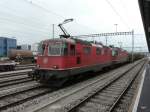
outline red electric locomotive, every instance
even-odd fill
[[[38,80],[42,83],[63,83],[70,77],[77,75],[77,74],[89,71],[98,71],[105,67],[110,66],[114,64],[123,63],[127,61],[128,59],[128,53],[125,51],[119,48],[109,47],[105,46],[100,43],[93,43],[74,38],[71,38],[63,29],[62,24],[59,24],[60,28],[61,28],[65,35],[60,35],[60,38],[46,40],[41,42],[40,47],[40,51],[41,51],[37,58],[37,66],[36,68],[31,75],[34,79]],[[65,24],[68,20],[64,22]]]

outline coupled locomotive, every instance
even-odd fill
[[[37,57],[37,66],[29,75],[42,83],[50,83],[50,84],[54,83],[58,84],[58,85],[63,83],[71,77],[73,77],[84,72],[93,71],[95,72],[100,70],[105,67],[112,66],[115,64],[123,63],[128,61],[128,52],[120,48],[104,46],[103,44],[94,42],[90,42],[70,37],[70,35],[66,35],[64,32],[65,35],[60,35],[60,38],[52,39],[45,40],[40,43],[40,52],[38,56]],[[61,23],[60,25],[61,29],[62,29]]]

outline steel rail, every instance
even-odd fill
[[[54,91],[50,89],[46,89],[48,90],[45,90],[37,94],[38,93],[34,93],[34,95],[31,95],[26,98],[21,97],[23,98],[16,100],[18,101],[13,100],[15,101],[2,106],[0,106],[0,111],[5,110],[8,108],[15,106],[19,104],[21,104],[29,100],[31,100],[38,97],[42,96],[51,92],[52,92]],[[5,98],[15,96],[13,95],[25,94],[26,95],[25,91],[26,92],[31,92],[37,89],[41,89],[42,87],[43,86],[38,86],[36,87],[35,87],[25,90],[10,94],[3,96],[0,97],[0,100],[3,100],[3,102]]]
[[[6,83],[2,83],[0,84],[0,88],[5,87],[12,85],[14,85],[27,82],[33,81],[33,79],[28,78],[24,78],[19,80],[10,81]]]
[[[59,101],[64,99],[71,95],[76,93],[84,89],[85,88],[90,86],[93,85],[98,82],[98,80],[93,83],[91,83],[83,87],[79,88],[79,89],[74,91],[61,96],[61,97],[58,98],[52,101],[48,104],[40,108],[34,109],[36,110],[33,109],[32,111],[41,111],[41,110],[54,104],[57,102],[59,102]],[[103,87],[99,89],[101,90],[106,87],[113,82],[121,77],[125,74],[129,72],[130,70],[134,68],[142,62],[140,60],[139,62],[135,64],[128,68],[128,70],[127,70],[123,73],[113,77],[110,81],[110,82],[107,83],[103,85]],[[87,99],[85,99],[80,102],[83,102],[85,100]],[[93,93],[96,92],[95,90]],[[70,110],[71,112],[72,107]],[[143,59],[142,61],[144,61]]]
[[[92,93],[94,94],[92,94],[88,97],[83,100],[77,104],[75,105],[66,112],[75,112],[76,109],[81,105],[94,96],[100,92],[107,88],[122,77],[123,76],[129,72],[138,65],[140,64],[138,63],[137,65],[130,69],[119,77],[112,81],[113,82],[109,82],[109,84],[108,84],[101,89],[94,92]],[[126,89],[123,91],[119,97],[110,108],[108,111],[108,112],[112,112],[112,110],[113,110],[115,106],[118,102],[122,96],[123,94],[124,96],[124,91],[125,93],[127,89],[132,81],[134,81],[135,77],[134,77],[128,85]],[[142,63],[142,66],[140,70],[139,69],[138,74],[143,67],[145,63],[145,61],[143,65]]]
[[[139,70],[138,72],[128,84],[128,85],[124,90],[123,92],[122,90],[122,93],[120,95],[111,107],[108,111],[109,112],[115,111],[114,110],[115,108],[118,104],[121,99],[129,89],[132,85],[136,79],[137,77],[141,72],[141,70],[142,72],[144,67],[145,69],[145,65],[148,63],[146,61]]]

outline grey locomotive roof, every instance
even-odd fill
[[[84,40],[73,38],[56,38],[52,39],[48,39],[41,42],[45,42],[56,41],[66,42],[74,44],[79,43],[86,45],[91,46],[103,47],[104,46],[100,43],[95,43],[91,41],[91,42]]]

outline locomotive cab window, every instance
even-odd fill
[[[45,45],[43,44],[39,44],[38,49],[38,51],[40,55],[44,55],[45,47]]]
[[[49,50],[49,55],[52,56],[63,56],[68,55],[68,49],[67,45],[68,47],[67,43],[50,43],[49,46],[48,50],[49,48],[48,52]]]

